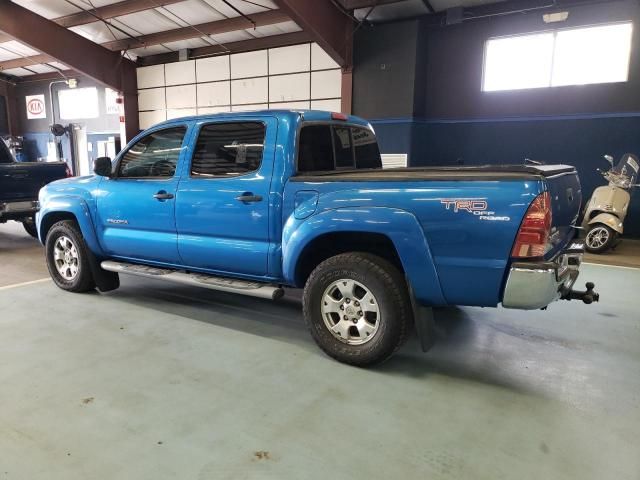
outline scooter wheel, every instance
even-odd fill
[[[585,247],[588,252],[598,254],[603,253],[612,247],[616,239],[617,233],[612,229],[606,225],[601,223],[597,223],[590,226],[585,238]]]

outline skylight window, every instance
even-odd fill
[[[485,48],[483,91],[499,91],[601,83],[626,82],[628,78],[632,33],[633,27],[631,22],[599,26],[561,30],[524,35],[496,38],[487,41]]]

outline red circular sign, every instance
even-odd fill
[[[37,99],[32,99],[28,102],[27,107],[27,108],[30,114],[37,115],[42,114],[44,110],[44,104],[41,100]]]

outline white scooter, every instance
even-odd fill
[[[640,165],[638,158],[631,154],[624,154],[615,167],[613,163],[613,157],[605,154],[605,158],[611,165],[610,169],[605,172],[598,170],[608,182],[608,186],[600,186],[595,189],[590,200],[586,206],[582,223],[582,227],[586,233],[585,240],[586,250],[592,253],[602,253],[615,246],[619,237],[623,232],[623,226],[630,200],[630,191],[633,187],[637,187],[636,182]]]

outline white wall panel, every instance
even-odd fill
[[[198,114],[212,114],[233,111],[246,111],[269,109],[305,109],[312,108],[340,112],[341,71],[335,62],[315,43],[266,50],[206,58],[137,68],[140,127],[145,128],[167,119]]]
[[[166,114],[167,116],[167,120],[183,117],[197,115],[197,112],[196,108],[185,108],[181,109],[171,109],[167,110]]]
[[[229,63],[229,55],[206,58],[196,60],[197,82],[204,82],[222,80],[226,80],[230,78]]]
[[[198,107],[197,109],[198,115],[208,114],[225,113],[230,112],[231,110],[230,106],[219,106],[217,107]]]
[[[141,67],[137,69],[137,81],[139,89],[155,87],[160,87],[165,85],[164,69],[164,65],[153,65],[155,66]]]
[[[165,79],[166,85],[180,85],[194,83],[196,82],[195,67],[195,60],[191,60],[187,61],[177,62],[165,64]]]
[[[328,71],[311,72],[311,98],[315,99],[332,98],[341,96],[341,70],[326,70]]]
[[[261,76],[266,76],[268,72],[267,50],[256,51],[236,54],[231,54],[231,79]]]
[[[310,70],[310,44],[299,45],[270,49],[269,52],[269,75],[306,71]]]
[[[151,89],[140,90],[138,96],[138,110],[160,110],[166,108],[165,99],[165,88],[153,88]]]
[[[196,107],[196,87],[194,83],[190,85],[176,86],[166,88],[166,105],[168,109]]]
[[[143,130],[148,128],[160,122],[166,120],[166,114],[165,110],[156,110],[158,111],[139,112],[139,127]]]
[[[232,80],[231,87],[232,104],[236,105],[240,104],[259,103],[264,103],[268,101],[268,80],[265,76],[261,78],[255,78],[239,80]]]
[[[269,102],[279,102],[310,99],[310,73],[301,73],[299,74],[283,75],[273,76],[269,77]]]
[[[331,99],[329,100],[311,100],[311,109],[328,111],[335,112],[341,112],[341,99]]]
[[[253,104],[249,105],[244,105],[232,106],[232,111],[239,112],[246,111],[263,110],[268,109],[268,105],[266,104]]]
[[[197,84],[197,101],[198,107],[216,106],[223,105],[230,105],[231,101],[230,96],[230,81],[222,81],[224,82],[204,83]]]
[[[340,67],[318,44],[314,43],[311,46],[311,64],[312,70],[331,69]]]
[[[279,103],[269,102],[269,109],[310,109],[310,101],[297,101],[295,102],[283,102]]]

